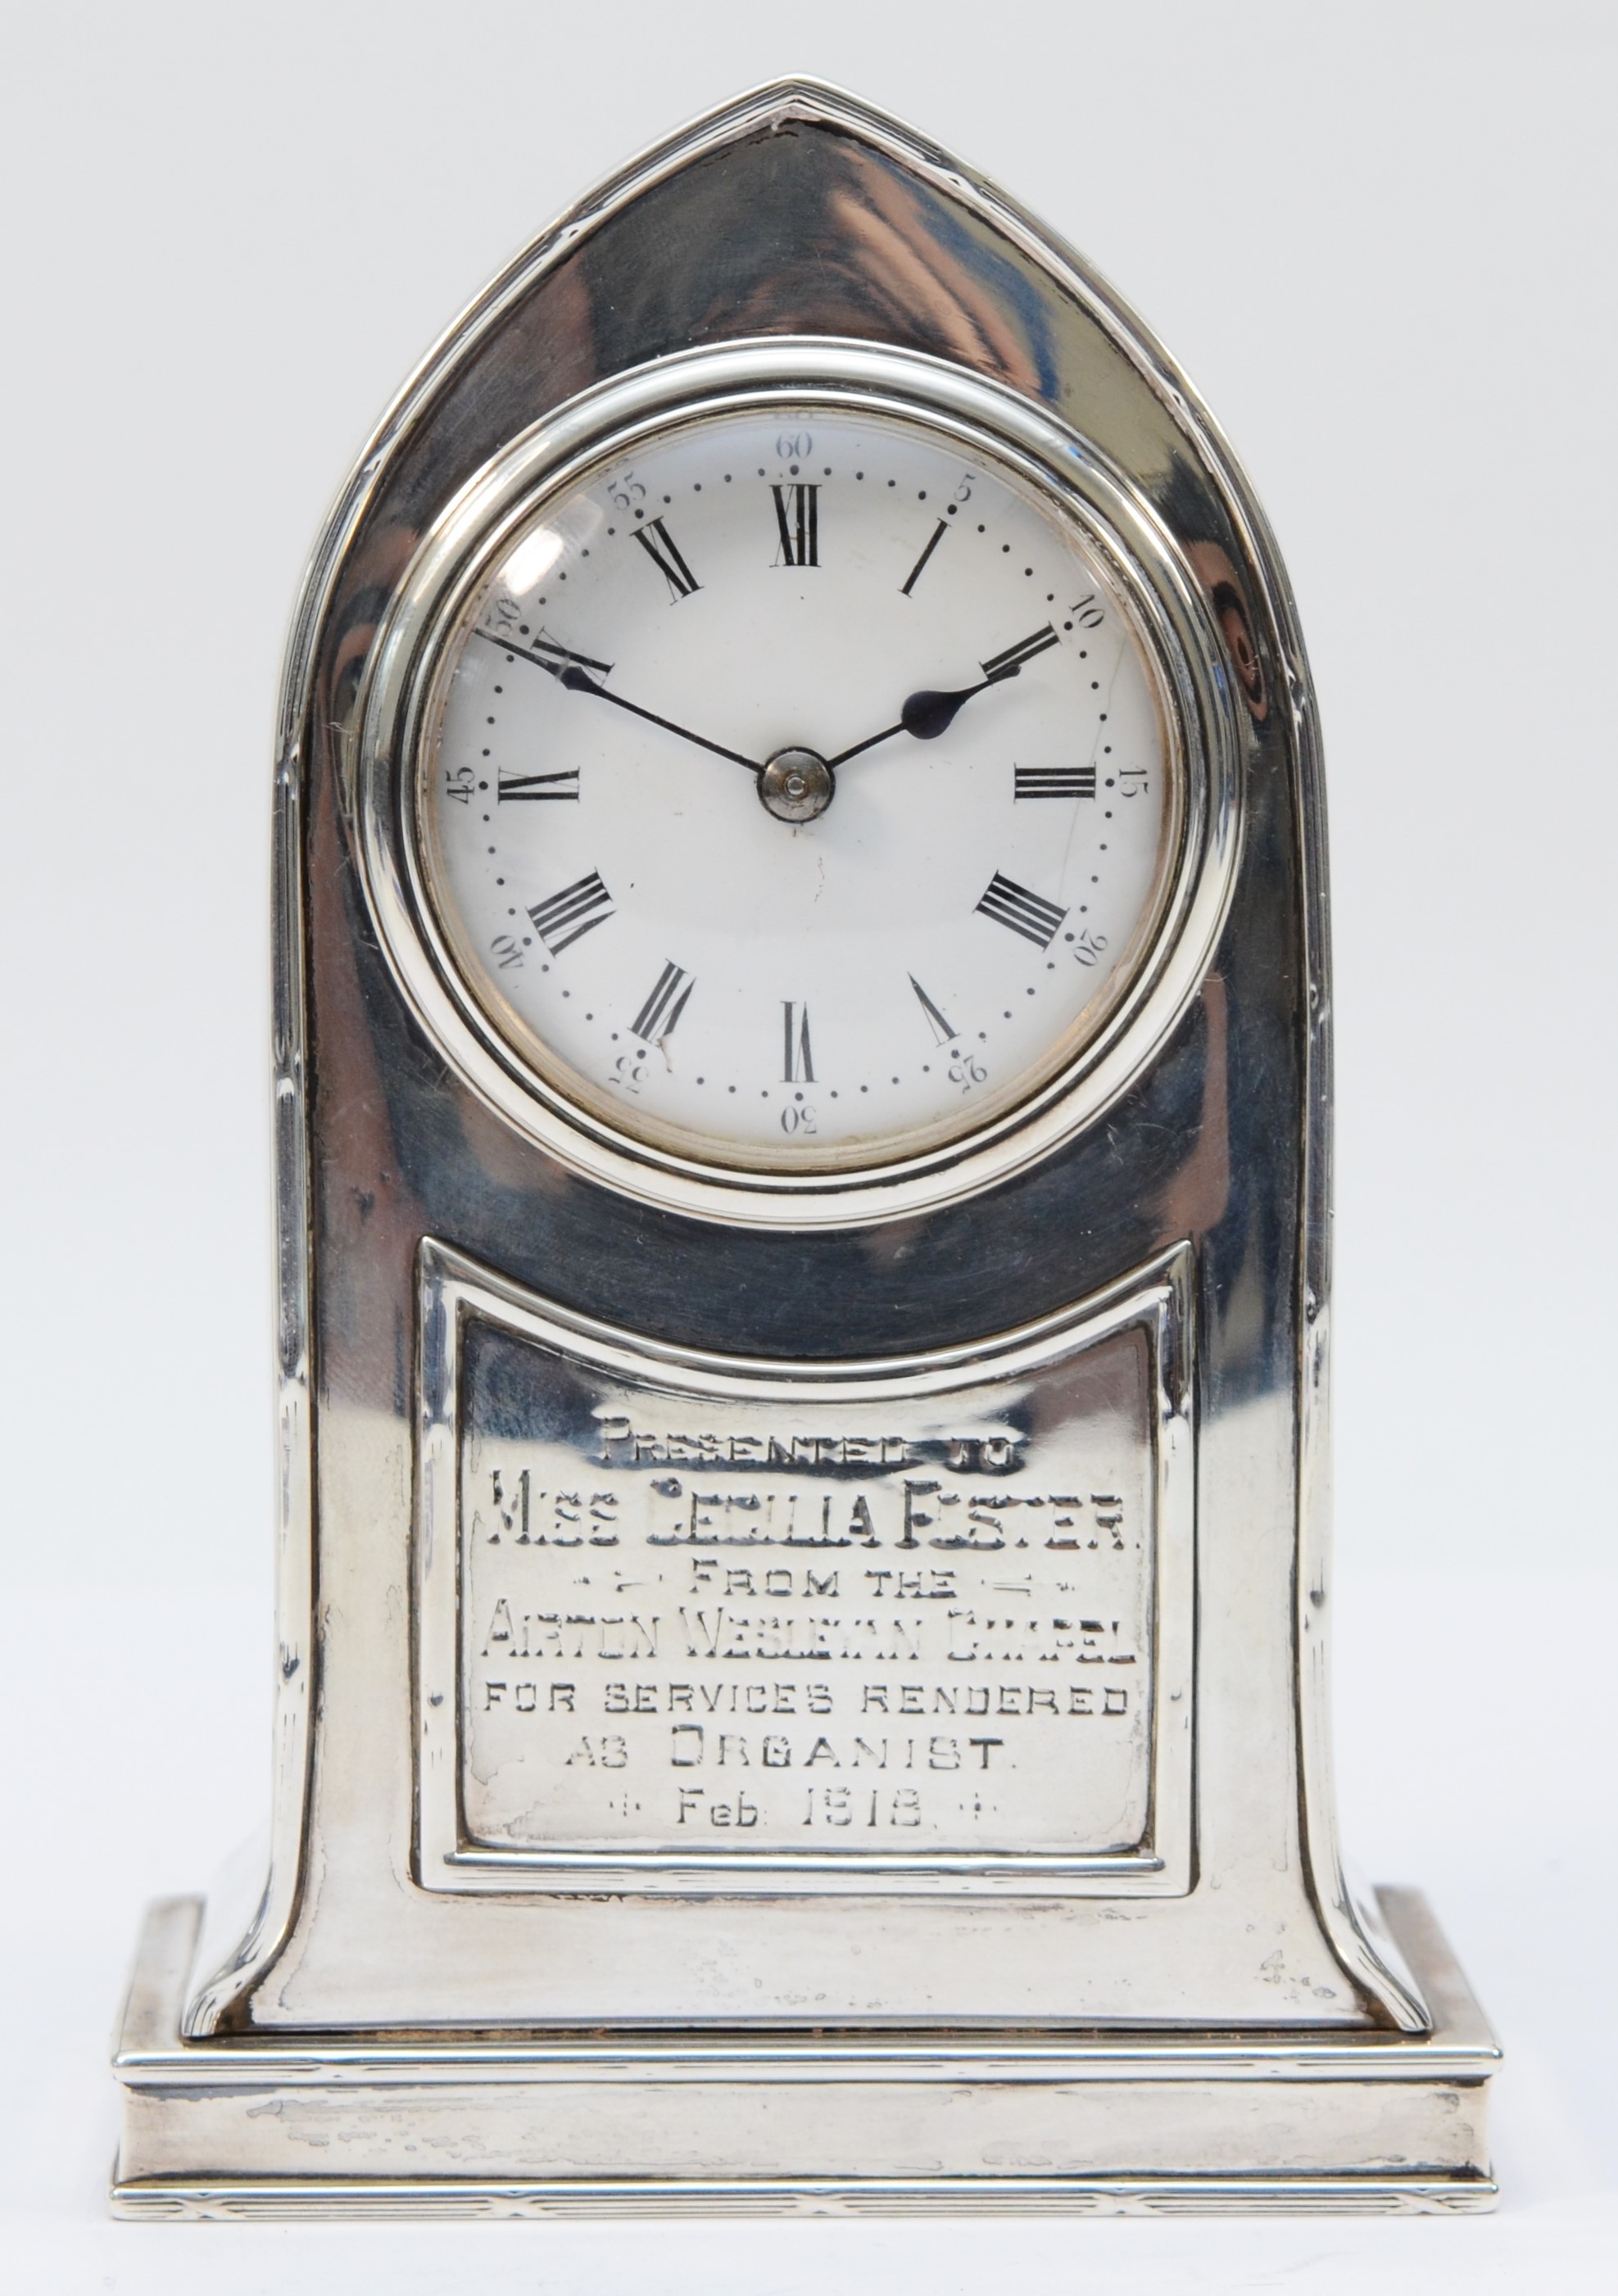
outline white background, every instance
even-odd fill
[[[1613,268],[1613,6],[1309,0],[612,0],[575,12],[534,1],[19,6],[7,16],[6,683],[0,926],[7,937],[4,1598],[0,2254],[29,2291],[260,2291],[618,2290],[1039,2289],[1596,2291],[1618,2283],[1611,1418]],[[741,86],[796,68],[844,82],[957,149],[1087,250],[1182,359],[1253,473],[1298,586],[1326,726],[1334,849],[1339,1054],[1337,1700],[1344,1830],[1368,1872],[1427,1886],[1509,2049],[1496,2122],[1504,2209],[1484,2221],[265,2227],[114,2227],[101,2217],[115,2123],[105,2043],[143,1900],[201,1884],[257,1813],[267,1766],[269,1514],[267,1004],[268,755],[280,642],[303,558],[342,472],[400,379],[463,303],[522,242],[620,157]]]

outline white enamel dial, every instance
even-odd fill
[[[415,798],[428,894],[464,985],[519,1056],[596,1117],[665,1149],[730,1166],[787,1171],[879,1164],[972,1132],[1073,1059],[1113,1009],[1151,947],[1181,815],[1156,670],[1098,547],[1048,495],[923,422],[824,407],[735,411],[689,420],[550,498],[517,534],[452,639]]]

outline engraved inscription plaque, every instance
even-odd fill
[[[574,1317],[430,1242],[422,1250],[422,1882],[430,1888],[617,1886],[742,1889],[796,1873],[808,1888],[857,1871],[879,1887],[1187,1887],[1190,1704],[1189,1425],[1178,1379],[1185,1357],[1185,1255],[1177,1253],[1075,1310],[965,1349],[896,1364],[780,1365],[670,1350]]]

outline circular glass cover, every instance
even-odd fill
[[[1098,547],[1052,496],[923,422],[823,406],[796,414],[752,408],[692,418],[548,498],[518,531],[449,641],[415,799],[428,897],[467,988],[518,1057],[595,1117],[669,1152],[743,1168],[809,1172],[874,1165],[940,1146],[1013,1105],[1080,1054],[1119,1003],[1152,945],[1183,810],[1154,661]]]

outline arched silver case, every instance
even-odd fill
[[[117,2061],[127,2108],[116,2203],[139,2214],[389,2206],[497,2213],[637,2206],[1479,2207],[1491,2195],[1481,2111],[1494,2046],[1419,1898],[1350,1891],[1335,1843],[1325,1715],[1329,1087],[1324,838],[1314,704],[1288,588],[1261,514],[1215,427],[1159,345],[1073,253],[949,157],[849,96],[794,81],[728,104],[612,178],[526,251],[452,329],[390,409],[333,512],[308,577],[290,651],[276,771],[276,1080],[283,1493],[274,1833],[267,1881],[152,1911]],[[1179,851],[1154,951],[1093,1048],[979,1135],[905,1165],[799,1179],[718,1171],[623,1137],[523,1067],[466,994],[424,897],[408,776],[441,635],[503,533],[572,457],[725,394],[922,406],[1025,459],[1105,540],[1164,666],[1185,779]]]

